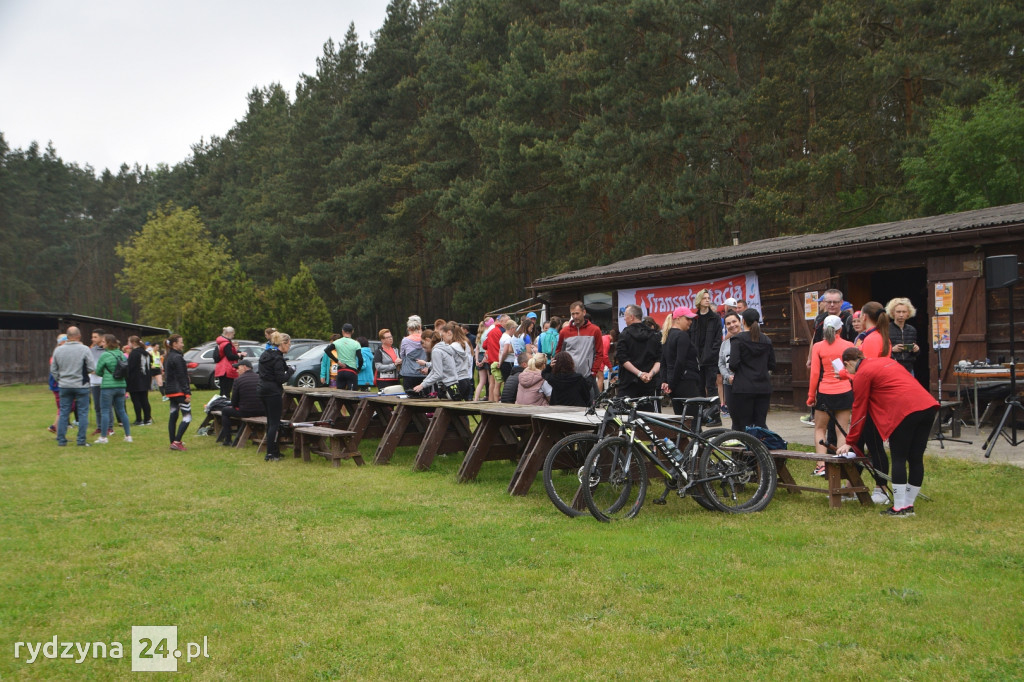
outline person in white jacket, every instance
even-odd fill
[[[423,332],[421,339],[423,350],[430,355],[429,369],[428,373],[420,384],[410,389],[409,393],[425,394],[428,388],[436,385],[438,396],[442,397],[446,396],[456,400],[462,400],[458,387],[455,352],[451,346],[443,340],[440,334],[435,331]]]
[[[720,347],[718,364],[723,383],[724,399],[721,406],[722,415],[728,418],[729,414],[728,408],[731,392],[733,377],[733,373],[728,364],[731,351],[731,339],[742,331],[742,325],[739,313],[732,311],[725,315],[724,322],[726,329],[726,334]]]
[[[454,399],[468,401],[472,399],[473,393],[473,372],[474,364],[473,351],[470,345],[465,331],[461,325],[455,322],[448,322],[441,330],[442,341],[452,347],[455,363],[459,397]]]

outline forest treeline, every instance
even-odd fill
[[[410,313],[474,321],[487,310],[525,297],[524,287],[537,277],[649,253],[696,249],[772,236],[825,230],[1024,200],[1024,121],[1017,84],[1023,81],[1024,5],[1008,1],[725,0],[450,0],[440,2],[393,0],[371,46],[361,45],[352,26],[340,42],[326,41],[314,74],[302,74],[291,94],[278,83],[252,90],[245,115],[223,136],[195,143],[190,157],[173,166],[96,171],[64,163],[53,148],[10,149],[0,135],[0,308],[72,311],[117,319],[134,315],[133,302],[114,280],[124,264],[116,252],[161,205],[194,209],[214,238],[224,239],[237,267],[225,268],[224,279],[243,276],[264,289],[307,266],[337,328],[344,320],[369,327],[396,326]]]

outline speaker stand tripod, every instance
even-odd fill
[[[997,441],[997,436],[1002,436],[1011,446],[1015,447],[1021,443],[1023,439],[1018,439],[1017,426],[1017,413],[1024,415],[1024,411],[1017,393],[1016,380],[1017,367],[1014,350],[1014,333],[1013,284],[1007,287],[1008,292],[1009,312],[1010,346],[1010,394],[1006,399],[1006,407],[1000,420],[983,445],[985,449],[985,457],[990,458],[991,453]],[[1009,419],[1010,425],[1010,435],[1008,436],[1003,430]]]

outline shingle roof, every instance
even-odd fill
[[[606,265],[582,269],[538,279],[533,284],[533,288],[601,277],[651,271],[678,269],[718,262],[784,254],[789,255],[843,247],[956,233],[979,228],[1024,223],[1024,203],[1014,204],[958,213],[850,228],[828,232],[771,238],[742,244],[690,251],[647,255]]]

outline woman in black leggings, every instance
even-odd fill
[[[284,360],[284,355],[290,348],[290,335],[280,332],[274,332],[270,341],[273,347],[265,351],[259,358],[259,396],[266,410],[267,422],[266,445],[268,450],[264,461],[277,461],[281,459],[277,438],[282,412],[283,385],[290,377],[293,371]]]
[[[748,425],[767,428],[766,419],[769,409],[772,388],[770,372],[775,369],[776,361],[773,347],[770,340],[759,328],[760,314],[755,308],[748,308],[740,315],[744,330],[730,340],[730,356],[728,365],[733,374],[730,410],[733,430],[744,431]]]
[[[923,483],[924,470],[923,455],[939,404],[896,360],[889,357],[866,358],[860,349],[850,348],[843,351],[842,360],[847,373],[853,380],[854,401],[851,426],[846,443],[837,449],[837,455],[857,450],[865,422],[869,416],[881,438],[889,439],[892,465],[893,506],[880,513],[890,517],[914,516],[914,503]]]

